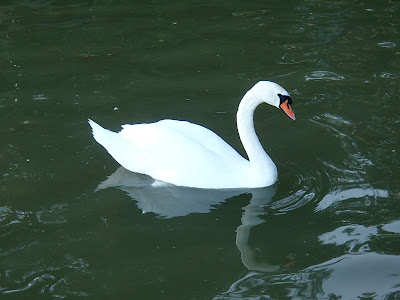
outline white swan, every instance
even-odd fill
[[[95,140],[104,147],[117,162],[130,171],[148,175],[159,181],[185,187],[220,189],[235,188],[256,188],[269,186],[275,183],[277,179],[277,169],[273,161],[264,150],[258,139],[254,128],[253,115],[257,106],[264,102],[283,110],[291,119],[295,120],[295,116],[291,108],[291,99],[288,92],[276,83],[268,81],[260,81],[251,88],[244,96],[239,105],[237,116],[237,126],[240,138],[249,160],[244,158],[220,137],[210,130],[198,125],[186,121],[164,120],[148,124],[122,125],[122,129],[118,134],[103,128],[89,118],[89,122]]]

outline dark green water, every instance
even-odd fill
[[[399,149],[400,5],[399,1],[212,1],[153,1],[147,4],[133,4],[129,1],[26,1],[1,1],[0,8],[0,290],[1,298],[186,299],[398,299],[400,295],[400,166]],[[275,187],[256,191],[216,192],[187,189],[161,190],[110,187],[95,192],[97,186],[118,169],[118,165],[91,136],[87,118],[91,118],[108,128],[118,130],[120,124],[156,121],[163,118],[185,119],[211,128],[243,154],[235,124],[236,109],[242,95],[260,79],[274,80],[291,92],[297,119],[294,123],[272,107],[259,107],[254,118],[260,140],[279,168],[279,180]]]

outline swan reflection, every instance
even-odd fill
[[[237,247],[241,253],[241,258],[244,266],[251,270],[255,270],[268,272],[277,270],[280,266],[274,266],[267,263],[257,261],[255,252],[248,244],[251,228],[264,222],[262,215],[264,210],[264,206],[271,201],[276,192],[276,185],[264,188],[252,189],[202,189],[181,187],[156,181],[152,178],[148,176],[131,172],[122,167],[120,167],[110,176],[97,187],[96,191],[102,190],[111,187],[116,187],[127,193],[133,200],[137,201],[137,206],[144,213],[151,212],[163,218],[171,218],[181,216],[185,216],[192,213],[208,213],[217,205],[232,197],[244,194],[251,194],[252,196],[249,204],[243,208],[242,221],[240,226],[236,229],[236,243]]]

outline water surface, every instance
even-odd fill
[[[133,4],[128,1],[3,1],[0,5],[0,191],[0,292],[4,298],[60,298],[223,299],[395,299],[400,296],[400,238],[399,131],[400,3],[396,1],[277,1],[245,3],[234,1],[183,1],[176,3],[156,1],[146,4]],[[92,138],[86,118],[91,118],[110,129],[119,130],[119,124],[156,121],[163,118],[185,119],[212,129],[244,155],[235,127],[235,114],[240,98],[253,84],[262,79],[277,81],[292,94],[297,121],[293,122],[272,107],[260,107],[255,114],[256,129],[260,139],[278,167],[279,180],[274,187],[250,191],[202,191],[190,189],[141,189],[129,187],[130,176]]]

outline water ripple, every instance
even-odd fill
[[[14,268],[5,267],[3,271],[0,271],[0,275],[3,279],[0,289],[0,294],[16,294],[27,295],[23,292],[34,290],[37,291],[41,294],[49,294],[56,298],[65,298],[70,295],[88,296],[89,294],[85,292],[78,291],[73,288],[80,279],[93,278],[92,274],[89,270],[89,265],[83,258],[75,258],[70,255],[64,255],[65,265],[54,265],[54,263],[45,262],[43,259],[35,262],[33,261],[30,262],[31,269],[27,272],[22,271],[18,266],[14,265]]]
[[[233,283],[227,291],[218,295],[213,299],[276,299],[275,295],[277,291],[286,291],[287,299],[379,299],[396,299],[400,295],[400,291],[398,266],[400,263],[400,257],[395,255],[380,254],[374,253],[361,253],[344,255],[307,268],[295,273],[272,275],[268,275],[257,272],[251,272],[247,274],[242,278]],[[351,282],[351,288],[349,288],[349,282]]]
[[[326,80],[331,81],[344,80],[345,78],[344,76],[337,74],[333,72],[327,71],[314,71],[309,74],[307,74],[305,75],[305,79],[306,81],[313,80]]]
[[[53,237],[55,227],[59,228],[59,224],[66,223],[65,215],[67,204],[52,204],[48,208],[42,207],[38,212],[15,210],[7,206],[0,207],[0,236],[4,245],[0,248],[0,256],[2,260],[0,275],[1,280],[0,295],[18,294],[22,296],[34,293],[49,294],[55,298],[64,298],[70,296],[88,296],[86,292],[76,290],[78,280],[92,280],[93,276],[88,262],[83,258],[56,250],[71,242],[67,234],[58,232]]]
[[[311,170],[306,173],[301,174],[300,169],[299,172],[295,174],[296,177],[294,185],[291,187],[291,191],[288,196],[286,196],[274,202],[269,206],[276,211],[276,214],[282,214],[299,208],[317,199],[321,193],[321,191],[328,188],[329,180],[326,173],[321,170]]]
[[[371,185],[367,184],[363,184],[361,185],[356,185],[353,187],[347,187],[341,186],[336,189],[331,191],[320,201],[315,209],[316,212],[322,211],[332,206],[338,206],[341,202],[346,201],[352,199],[363,199],[367,202],[364,202],[365,205],[370,205],[371,201],[375,201],[379,198],[388,198],[390,193],[386,190],[380,189],[374,189]]]
[[[396,47],[396,43],[394,42],[388,41],[384,41],[386,42],[380,42],[379,41],[378,46],[385,48],[391,48]]]
[[[352,199],[362,199],[365,203],[360,207],[376,202],[377,198],[389,198],[389,193],[387,190],[374,188],[372,184],[367,182],[365,178],[369,167],[374,163],[360,151],[357,142],[353,137],[356,126],[341,117],[329,114],[325,115],[314,117],[311,122],[334,133],[340,144],[341,149],[346,154],[341,162],[333,162],[323,161],[321,167],[325,169],[330,178],[330,187],[318,204],[315,210],[317,212],[322,211],[331,206],[337,206],[340,202],[343,206],[343,202]]]
[[[386,199],[390,197],[390,193],[387,189],[376,188],[373,183],[369,182],[366,178],[370,167],[373,166],[373,162],[360,151],[358,143],[365,142],[354,139],[356,124],[337,115],[327,113],[321,115],[312,117],[309,121],[317,129],[328,133],[332,141],[338,145],[338,152],[343,153],[333,160],[329,160],[315,157],[314,166],[307,169],[292,170],[296,167],[291,167],[291,170],[295,177],[289,193],[271,204],[271,208],[274,209],[276,214],[286,213],[299,208],[309,203],[316,203],[314,211],[318,213],[328,210],[332,210],[335,214],[346,213],[364,214],[366,208],[379,202],[378,199]]]

